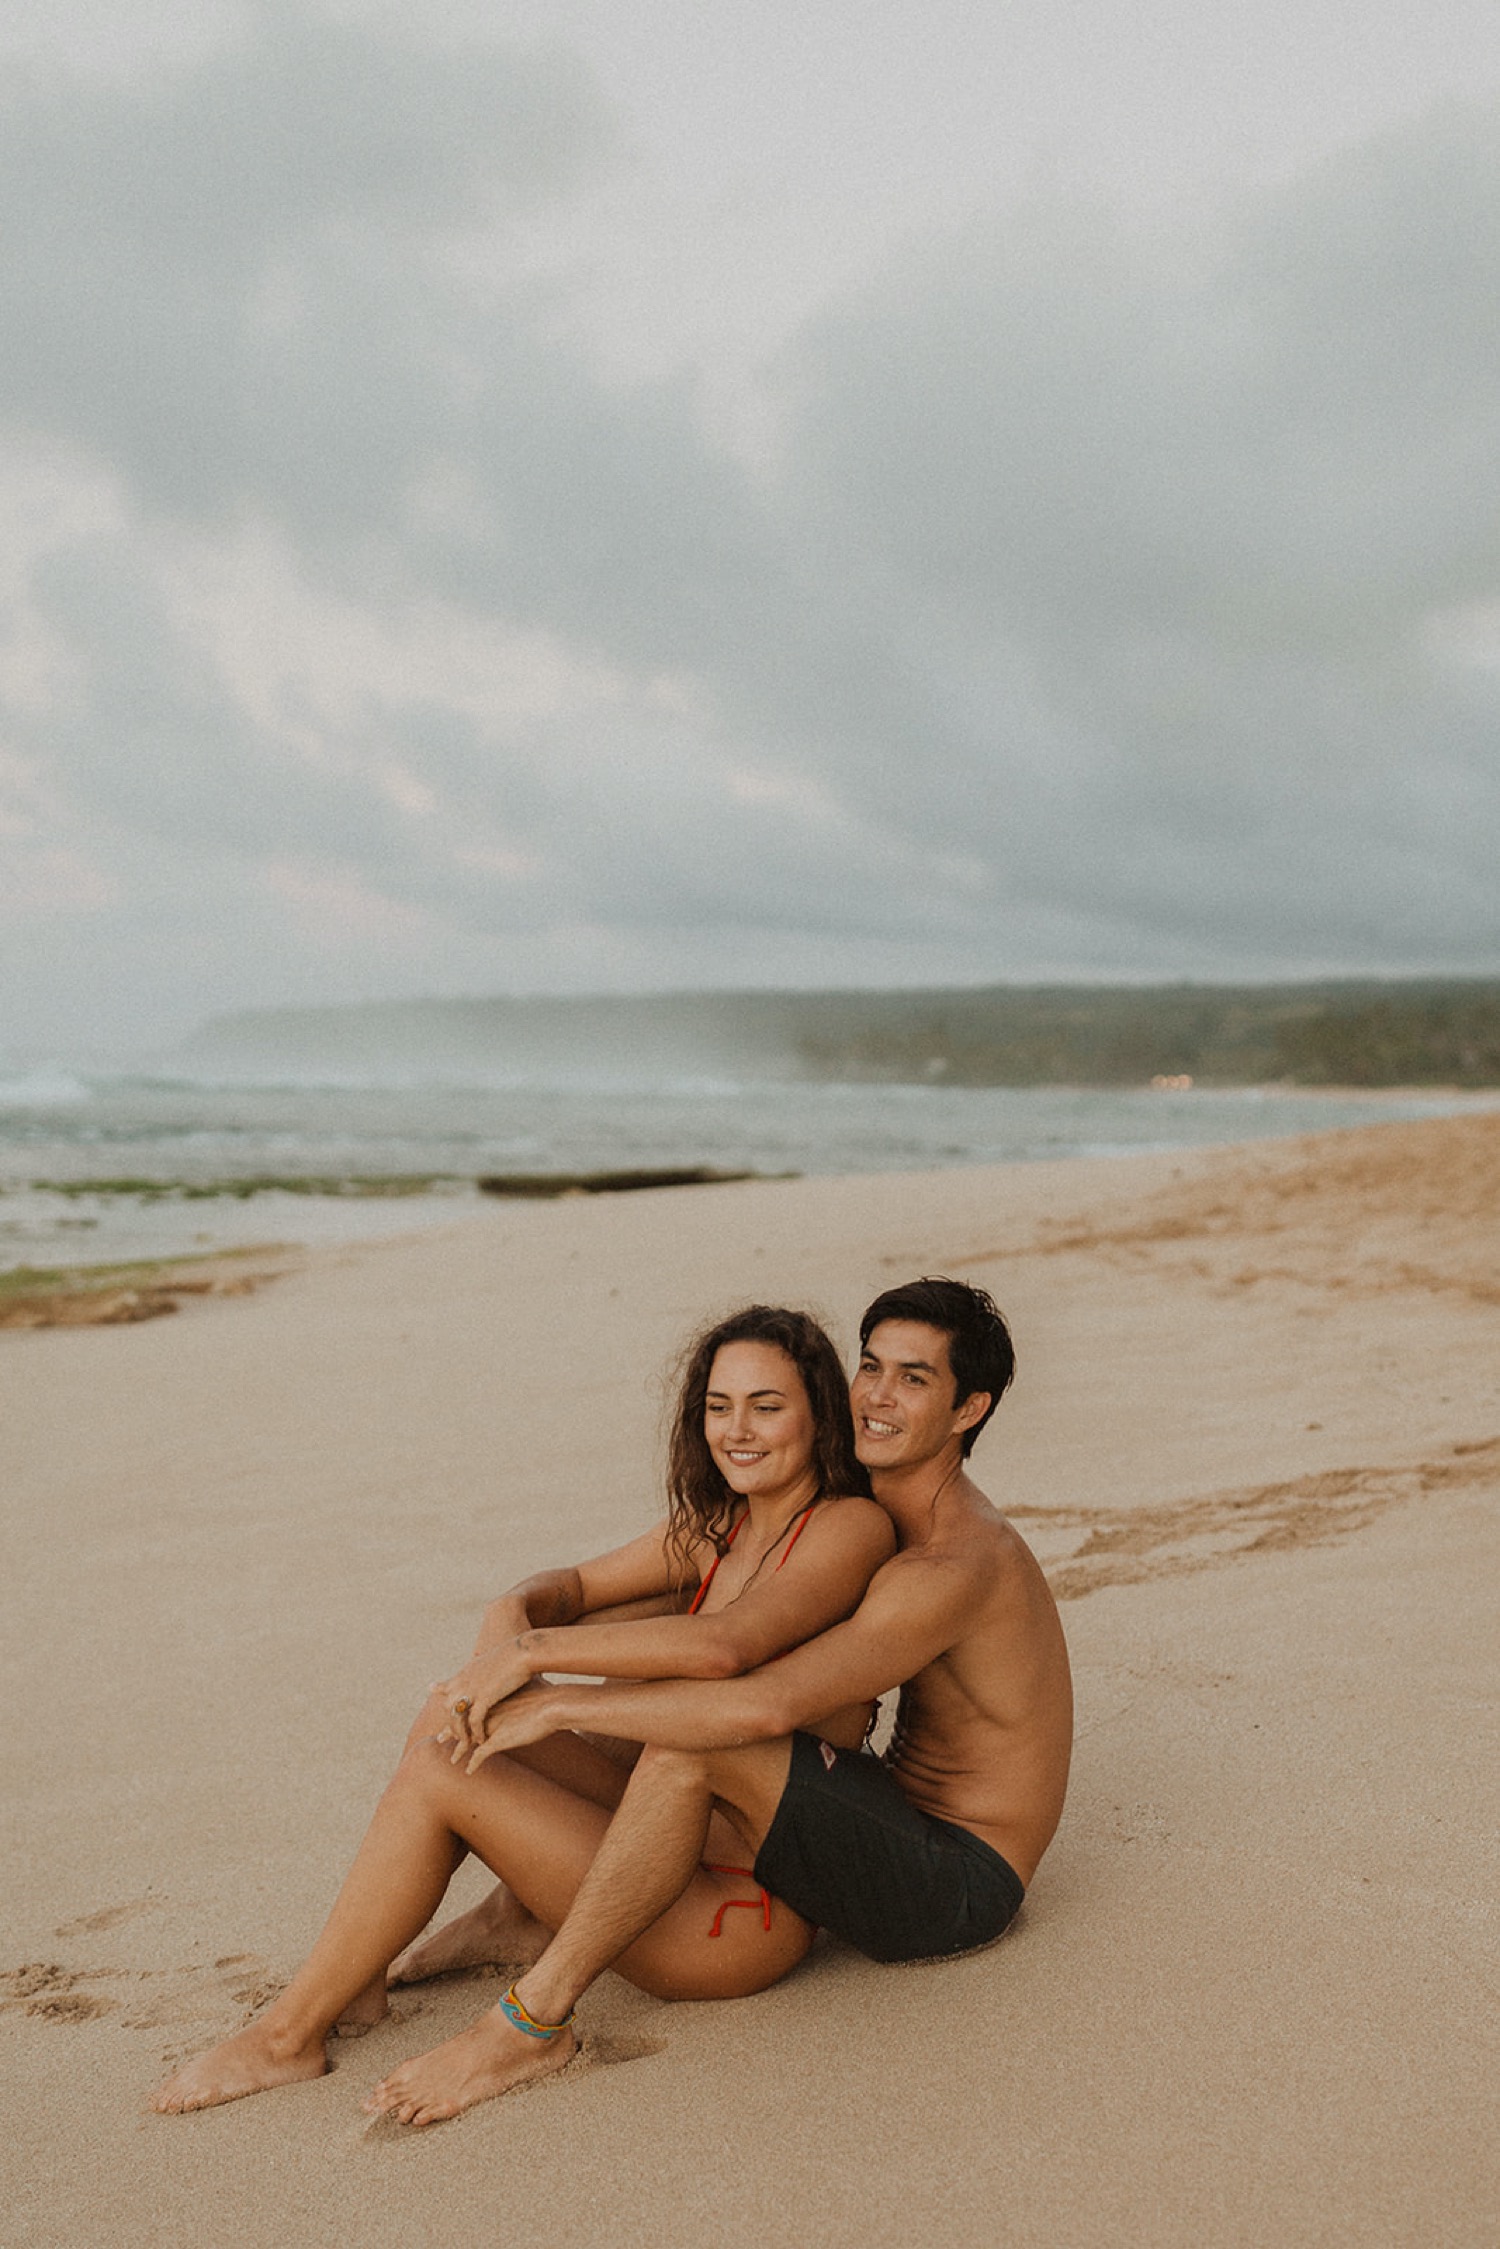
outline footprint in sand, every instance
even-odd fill
[[[57,1938],[65,1940],[80,1935],[107,1931],[143,1913],[157,1909],[160,1901],[148,1894],[144,1897],[100,1909],[60,1925],[53,1932]]]
[[[231,1986],[229,1995],[238,2004],[254,2012],[258,2012],[281,1994],[288,1981],[287,1977],[268,1973]]]
[[[218,1957],[213,1964],[213,1969],[227,1989],[230,1997],[238,2004],[257,2011],[276,1997],[286,1987],[287,1978],[274,1972],[260,1956],[251,1953]]]
[[[49,1990],[66,1989],[74,1979],[69,1971],[60,1963],[34,1962],[0,1973],[0,1988],[11,2001],[20,2001]]]
[[[190,2041],[179,2049],[163,2050],[162,2065],[172,2070],[201,2050],[209,2037],[223,2037],[247,2022],[284,1989],[288,1978],[271,1970],[261,1956],[249,1953],[221,1956],[210,1965],[190,1964],[177,1969],[142,1972],[166,1980],[167,1989],[145,1998],[143,2005],[123,2019],[127,2029],[168,2029],[183,2036],[192,2025]],[[239,2025],[226,2018],[226,1999],[243,2010]]]
[[[138,1971],[134,1980],[138,1983],[149,1981],[165,1982],[168,1988],[140,1994],[132,2012],[123,2018],[124,2027],[138,2031],[193,2024],[209,2028],[226,2020],[221,1994],[201,1982],[205,1970],[178,1972],[166,1970]]]
[[[284,1988],[285,1981],[258,1954],[224,1955],[209,1967],[194,1964],[175,1969],[134,1969],[98,1964],[76,1970],[59,1961],[34,1961],[0,1973],[0,2012],[19,2012],[55,2022],[84,2022],[128,2007],[121,2019],[123,2026],[136,2031],[191,2024],[210,2025],[223,2018],[226,1999],[250,2014],[262,2008]],[[143,1911],[156,1901],[148,1900],[107,1908],[63,1925],[56,1934],[95,1933]],[[96,1989],[100,1985],[124,1986],[117,1997]]]
[[[114,2000],[81,1993],[61,1993],[40,1997],[26,2004],[26,2015],[60,2023],[76,2023],[93,2020],[114,2010],[118,2004]]]
[[[0,2008],[22,2011],[28,2016],[61,2023],[75,2023],[94,2019],[115,2009],[117,2001],[75,1991],[73,1986],[82,1979],[57,1962],[32,1962],[0,1974]]]

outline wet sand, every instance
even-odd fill
[[[1500,1577],[1500,1118],[1478,1116],[1171,1156],[863,1179],[768,1182],[484,1210],[449,1232],[320,1252],[249,1297],[190,1297],[176,1319],[0,1336],[0,1484],[5,1496],[5,1790],[0,2243],[23,2245],[634,2243],[1109,2245],[1491,2244],[1497,2237],[1494,1590]],[[942,1966],[880,1968],[827,1944],[787,1984],[746,2003],[666,2007],[607,1977],[584,2004],[585,2067],[421,2136],[366,2124],[359,2098],[401,2056],[448,2034],[494,1998],[485,1978],[417,1990],[320,2082],[183,2120],[146,2113],[166,2066],[231,2030],[286,1976],[315,1929],[424,1683],[467,1652],[482,1598],[529,1568],[626,1537],[651,1516],[662,1369],[689,1325],[751,1295],[814,1304],[847,1342],[866,1299],[920,1269],[958,1272],[991,1286],[1017,1328],[1021,1376],[975,1457],[981,1479],[1033,1540],[1060,1593],[1079,1680],[1079,1747],[1067,1817],[1015,1928],[993,1951]]]

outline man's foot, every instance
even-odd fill
[[[551,1933],[522,1907],[503,1885],[499,1885],[479,1904],[402,1954],[391,1966],[386,1982],[392,1986],[423,1981],[446,1973],[483,1966],[503,1966],[519,1972],[535,1964],[550,1941]]]
[[[453,2117],[481,2102],[562,2069],[577,2054],[577,2041],[570,2027],[563,2027],[547,2040],[531,2037],[514,2028],[497,2006],[466,2031],[404,2065],[381,2082],[362,2105],[370,2115],[386,2115],[403,2124],[422,2126]]]
[[[358,2037],[384,2020],[390,2012],[385,1975],[378,1975],[344,2008],[334,2026],[334,2034],[343,2037]]]
[[[159,2113],[180,2113],[220,2105],[264,2090],[320,2077],[329,2068],[322,2038],[293,2046],[262,2022],[255,2023],[185,2066],[159,2089],[150,2105]]]

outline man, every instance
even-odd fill
[[[964,1461],[1011,1379],[1015,1361],[1005,1324],[985,1293],[950,1280],[926,1279],[886,1292],[866,1312],[851,1393],[859,1454],[898,1533],[898,1554],[877,1573],[853,1617],[760,1669],[730,1680],[540,1686],[514,1696],[496,1710],[468,1769],[571,1727],[646,1744],[620,1805],[553,1938],[496,2009],[465,2033],[392,2073],[365,2105],[409,2123],[433,2122],[564,2064],[575,2050],[571,2010],[590,1982],[673,1909],[695,1877],[716,1809],[745,1840],[771,1929],[771,1895],[878,1959],[936,1958],[993,1940],[1011,1920],[1060,1819],[1071,1749],[1072,1703],[1067,1653],[1055,1605],[1031,1551],[968,1476]],[[835,1748],[798,1729],[812,1714],[900,1686],[899,1720],[885,1759]]]

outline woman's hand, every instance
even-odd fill
[[[431,1691],[442,1699],[448,1714],[448,1724],[441,1738],[454,1741],[453,1762],[457,1763],[485,1740],[488,1714],[530,1682],[533,1673],[513,1642],[475,1654],[450,1680],[434,1683]]]
[[[549,1685],[535,1685],[513,1695],[494,1711],[483,1740],[469,1754],[466,1770],[471,1775],[493,1754],[531,1745],[563,1729],[568,1722],[563,1711],[563,1700],[567,1690]]]

